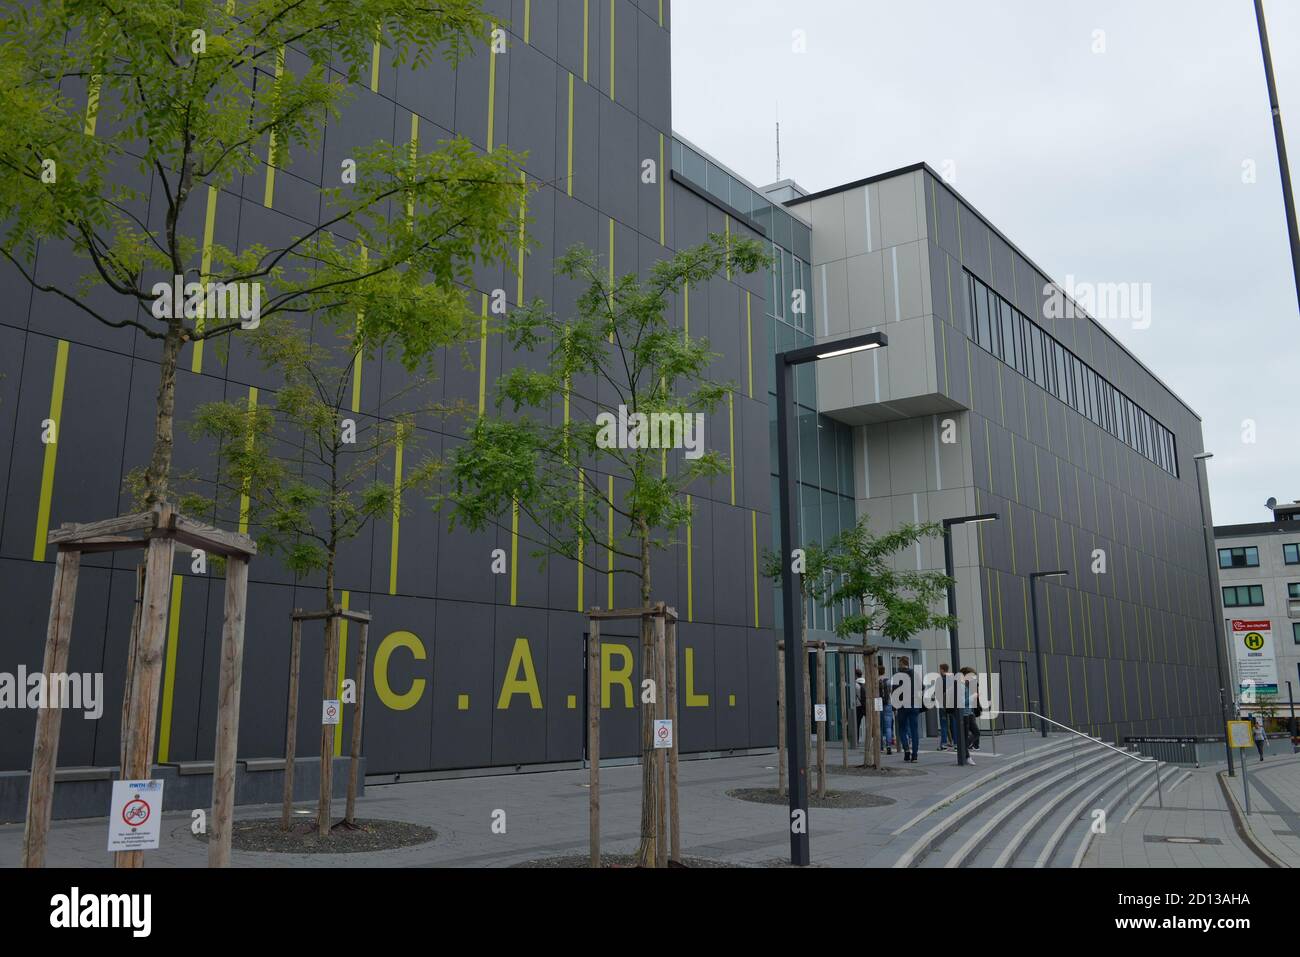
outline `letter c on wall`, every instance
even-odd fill
[[[397,631],[388,635],[380,642],[374,657],[373,674],[375,691],[382,703],[392,710],[399,711],[412,709],[421,699],[427,683],[424,678],[415,678],[406,692],[399,694],[393,691],[388,679],[389,662],[393,652],[399,648],[408,648],[416,661],[426,660],[425,647],[417,636],[408,631]]]

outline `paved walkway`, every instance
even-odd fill
[[[341,855],[294,855],[233,851],[234,866],[505,866],[535,858],[586,853],[588,846],[588,772],[574,770],[373,786],[359,804],[358,815],[423,823],[436,829],[439,838],[428,845],[382,852]],[[724,793],[732,788],[776,786],[776,753],[681,762],[679,780],[683,854],[747,865],[788,859],[787,808],[737,800]],[[912,833],[893,839],[890,832],[939,799],[941,794],[1011,759],[986,752],[977,755],[978,767],[960,769],[952,752],[934,752],[932,744],[914,767],[926,773],[890,779],[830,773],[829,790],[864,790],[892,798],[896,803],[884,807],[809,811],[812,861],[821,866],[870,866],[890,841],[912,840]],[[611,852],[633,852],[638,844],[640,813],[640,767],[633,765],[601,768],[603,850]],[[110,865],[103,819],[53,822],[47,861],[50,866],[97,867]],[[178,812],[164,815],[162,847],[147,853],[147,866],[206,866],[206,846],[189,835],[190,815]],[[0,825],[0,866],[15,866],[21,853],[22,824]],[[239,819],[279,816],[279,806],[237,807]],[[506,834],[492,834],[492,814],[495,809],[506,810]],[[904,767],[899,754],[885,759],[890,766]],[[833,767],[841,756],[835,750],[827,759]],[[341,816],[342,804],[336,801],[335,816]],[[862,755],[850,753],[851,763]]]
[[[1163,787],[1163,809],[1154,792],[1129,816],[1133,799],[1142,795],[1144,787],[1110,811],[1106,834],[1095,835],[1083,861],[1083,867],[1158,868],[1169,867],[1190,868],[1207,867],[1250,868],[1267,866],[1236,832],[1231,812],[1217,780],[1218,767],[1176,770]]]
[[[1260,763],[1254,751],[1242,751],[1243,759],[1247,764],[1245,780],[1239,766],[1237,776],[1226,780],[1243,814],[1245,806],[1243,786],[1248,781],[1250,792],[1251,812],[1246,821],[1252,836],[1283,864],[1290,867],[1300,867],[1300,756],[1270,757]]]

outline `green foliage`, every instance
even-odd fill
[[[286,319],[273,318],[249,337],[261,363],[282,373],[285,381],[269,406],[232,401],[204,403],[188,426],[194,438],[216,440],[219,479],[196,486],[181,500],[182,506],[196,512],[216,511],[216,520],[234,523],[246,517],[261,550],[278,554],[288,568],[300,576],[326,569],[330,599],[338,548],[361,533],[372,520],[388,518],[409,508],[409,493],[431,490],[440,466],[435,457],[421,454],[413,413],[384,422],[349,411],[354,359],[346,365],[331,364],[329,353]],[[404,463],[400,478],[394,482],[393,465],[400,444]],[[418,376],[407,389],[416,389],[427,380]],[[348,422],[355,423],[355,435],[348,432]]]
[[[325,125],[369,78],[377,42],[384,62],[424,66],[439,54],[454,62],[488,37],[490,25],[477,0],[229,0],[134,0],[111,7],[87,0],[35,4],[0,0],[0,254],[37,288],[57,296],[101,323],[164,341],[155,449],[143,481],[152,501],[166,491],[172,449],[171,380],[181,343],[226,336],[239,328],[239,320],[154,316],[154,283],[182,275],[187,282],[261,283],[261,318],[309,312],[349,337],[366,358],[383,349],[414,371],[441,345],[461,339],[473,313],[457,286],[470,284],[475,263],[509,260],[524,240],[520,211],[530,190],[521,173],[521,157],[503,148],[484,154],[463,138],[434,143],[377,143],[356,148],[356,182],[345,182],[342,169],[325,169],[318,224],[275,244],[232,249],[219,242],[202,248],[208,190],[236,188],[242,177],[262,178],[268,153],[277,167],[288,167],[295,156],[320,156]],[[40,245],[69,251],[87,264],[79,281],[45,282],[36,276],[35,255]]]
[[[708,418],[733,387],[709,377],[713,354],[706,339],[687,337],[667,319],[668,297],[679,294],[686,283],[697,287],[724,271],[752,273],[766,262],[757,242],[714,234],[707,242],[654,264],[645,281],[630,273],[609,282],[596,256],[588,249],[574,246],[557,263],[558,275],[582,284],[572,319],[545,313],[540,303],[511,312],[503,330],[515,350],[540,353],[540,360],[517,365],[498,379],[491,409],[475,421],[448,463],[450,482],[444,500],[453,527],[458,521],[474,531],[501,520],[515,506],[535,524],[537,536],[521,535],[534,545],[533,556],[561,555],[603,572],[610,510],[614,516],[613,552],[636,567],[614,569],[640,578],[643,599],[649,599],[650,553],[674,543],[672,536],[691,516],[683,491],[694,481],[720,475],[729,468],[725,456],[709,451],[694,459],[656,448],[603,447],[598,412],[587,401],[569,400],[575,382],[597,385],[630,413],[702,413]],[[610,497],[605,475],[617,476],[615,494]]]
[[[831,550],[816,543],[801,545],[804,553],[803,574],[795,573],[797,578],[801,595],[806,603],[811,598],[820,601],[827,595],[833,586],[834,560],[835,556]],[[762,557],[761,567],[763,575],[772,580],[779,587],[783,581],[784,567],[781,556],[766,549]]]
[[[892,642],[906,642],[921,630],[943,628],[956,624],[956,617],[936,613],[932,609],[942,601],[951,579],[941,572],[899,569],[894,558],[924,540],[942,536],[942,528],[936,523],[905,523],[879,537],[870,531],[868,518],[864,515],[854,527],[841,533],[831,544],[831,565],[839,579],[832,591],[831,600],[856,602],[856,610],[837,625],[836,632],[843,637],[879,633]]]

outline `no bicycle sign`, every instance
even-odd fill
[[[159,780],[113,781],[109,825],[108,852],[158,849],[160,840],[163,792],[164,781]]]

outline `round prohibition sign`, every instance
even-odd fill
[[[141,798],[134,798],[126,803],[123,808],[122,817],[126,824],[133,827],[142,826],[149,818],[151,811],[149,804]]]
[[[1244,637],[1243,642],[1246,648],[1252,651],[1258,651],[1262,649],[1264,645],[1264,638],[1257,632],[1250,632]]]
[[[660,739],[666,740],[669,733],[669,729],[665,726],[661,726],[658,730],[658,735]]]

